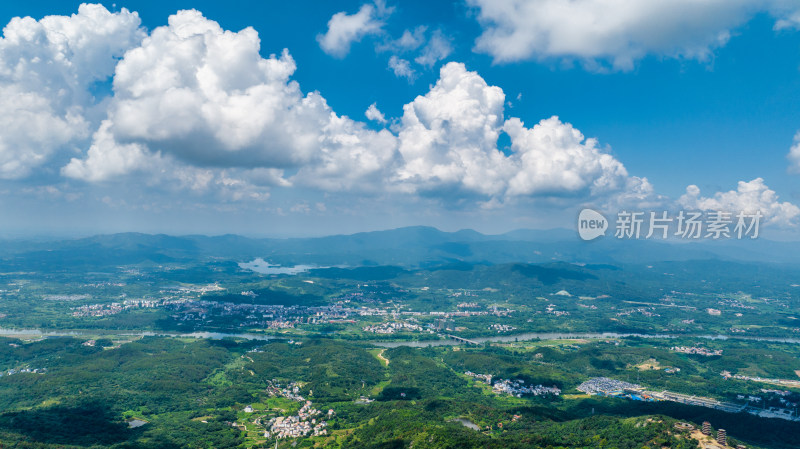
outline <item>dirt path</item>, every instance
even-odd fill
[[[384,366],[388,366],[388,365],[390,361],[383,355],[385,351],[385,349],[381,350],[376,356],[384,365]]]

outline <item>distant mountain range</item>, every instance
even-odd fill
[[[644,240],[621,240],[608,236],[589,242],[581,241],[575,232],[563,229],[545,230],[520,230],[498,235],[487,235],[471,230],[445,232],[432,227],[416,226],[389,230],[313,238],[257,239],[235,235],[205,236],[197,235],[177,236],[124,233],[58,241],[10,240],[0,241],[0,264],[5,270],[40,269],[62,266],[110,266],[146,263],[157,264],[198,260],[229,260],[240,262],[261,258],[271,263],[283,265],[308,264],[322,266],[369,266],[390,265],[415,268],[457,263],[481,264],[567,262],[573,263],[608,264],[650,263],[667,261],[714,260],[745,262],[800,263],[800,242],[776,242],[763,239],[680,242]]]

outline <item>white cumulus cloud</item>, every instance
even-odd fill
[[[75,147],[60,155],[61,174],[67,178],[108,185],[129,183],[174,192],[182,190],[227,200],[265,200],[274,188],[305,188],[324,192],[347,191],[418,195],[499,207],[518,198],[568,198],[572,200],[647,197],[653,190],[646,180],[629,176],[622,163],[573,126],[553,116],[527,128],[521,119],[504,117],[505,93],[459,63],[444,64],[436,84],[404,106],[401,119],[388,129],[372,130],[367,124],[336,113],[318,92],[304,93],[292,78],[297,66],[289,51],[263,58],[258,33],[249,27],[237,32],[225,30],[196,10],[180,11],[148,34],[140,29],[138,15],[124,11],[112,14],[100,6],[82,6],[77,16],[11,22],[0,45],[0,95],[10,101],[0,107],[0,122],[16,132],[3,134],[0,143],[13,146],[15,153],[0,147],[0,176],[23,176],[69,142]],[[423,56],[431,48],[430,59],[417,63],[431,66],[449,54],[448,39],[436,31],[422,48]],[[112,96],[98,103],[89,93],[91,84],[113,76]],[[397,74],[414,79],[409,61],[392,57]],[[364,112],[367,119],[383,124],[389,122],[374,103]],[[500,151],[497,141],[503,132],[510,138],[511,147]],[[97,110],[88,118],[86,111],[93,106]],[[35,66],[48,57],[46,68]],[[19,152],[27,145],[36,151]],[[75,62],[94,64],[89,69]],[[65,163],[66,154],[77,155]]]
[[[378,46],[378,50],[393,50],[402,52],[415,50],[423,45],[426,40],[425,34],[427,30],[427,26],[418,26],[413,31],[406,29],[399,39],[394,40],[382,45]]]
[[[294,183],[316,187],[326,191],[334,191],[351,190],[365,192],[379,192],[385,189],[385,180],[390,177],[399,161],[397,150],[397,138],[389,131],[384,129],[376,133],[366,127],[364,123],[354,121],[346,117],[333,116],[323,129],[317,153],[311,163],[304,165],[291,180]]]
[[[800,212],[800,208],[792,203],[778,201],[778,195],[765,184],[761,177],[748,182],[742,181],[738,183],[737,189],[725,192],[717,192],[711,197],[701,197],[700,189],[695,185],[691,185],[686,188],[686,193],[678,199],[678,204],[685,208],[706,211],[720,211],[729,212],[735,215],[740,212],[753,213],[760,211],[763,215],[763,223],[785,226],[795,225]]]
[[[259,56],[260,42],[254,29],[248,28],[238,32],[223,31],[217,23],[204,18],[197,10],[178,12],[169,18],[169,26],[156,28],[140,47],[130,50],[118,64],[114,81],[114,97],[109,107],[107,129],[102,145],[110,148],[115,141],[121,149],[132,143],[194,165],[232,167],[267,166],[275,167],[296,165],[309,161],[317,146],[319,131],[329,120],[330,110],[322,97],[315,93],[303,95],[297,83],[289,80],[296,67],[288,52],[265,59]],[[101,171],[89,177],[98,177],[103,168],[90,161],[86,165]]]
[[[88,157],[84,160],[73,158],[68,165],[62,168],[62,173],[67,177],[83,179],[89,181],[100,181],[137,170],[146,168],[154,158],[148,152],[144,146],[136,143],[122,144],[117,143],[110,131],[111,121],[105,120],[98,131],[93,135],[93,142],[88,151]]]
[[[571,125],[560,121],[558,117],[552,117],[541,121],[532,128],[527,129],[519,119],[513,118],[506,121],[504,129],[511,139],[512,149],[517,157],[516,164],[517,172],[509,181],[509,195],[524,195],[566,192],[579,192],[588,189],[592,194],[619,190],[624,187],[628,174],[622,163],[610,155],[599,150],[597,139],[585,139],[582,133]]]
[[[365,124],[337,115],[317,92],[303,94],[291,77],[297,66],[286,49],[280,56],[261,57],[259,36],[251,27],[237,32],[226,31],[194,9],[179,12],[169,18],[169,25],[155,29],[138,47],[128,51],[117,66],[114,81],[114,95],[109,105],[108,114],[84,158],[74,158],[61,170],[65,176],[92,181],[101,181],[140,170],[154,177],[174,178],[195,168],[212,175],[208,182],[188,185],[193,189],[216,184],[235,187],[237,176],[246,184],[254,182],[250,169],[270,169],[270,184],[289,185],[290,181],[282,177],[282,168],[296,171],[291,182],[341,189],[357,188],[371,176],[389,167],[395,151],[394,137],[387,131],[377,132],[367,129]],[[155,170],[165,164],[170,170]]]
[[[504,119],[505,94],[498,86],[489,86],[478,73],[467,71],[462,63],[449,63],[442,67],[439,79],[427,94],[406,105],[398,133],[404,165],[398,169],[396,179],[403,188],[426,192],[437,191],[471,193],[494,198],[507,199],[512,197],[603,195],[649,186],[645,180],[629,177],[622,163],[599,149],[596,139],[586,139],[577,129],[555,117],[543,120],[532,128],[526,128],[519,118]],[[501,132],[507,133],[511,140],[511,154],[507,155],[498,149],[497,142]]]
[[[453,50],[451,42],[440,30],[435,30],[428,42],[422,50],[420,55],[414,60],[419,64],[428,67],[434,66],[437,62],[445,59]]]
[[[410,65],[409,61],[398,57],[393,55],[390,59],[387,66],[391,69],[395,76],[400,77],[406,78],[411,84],[416,78],[416,73]]]
[[[743,24],[760,12],[768,12],[777,17],[776,28],[788,28],[796,25],[800,7],[797,3],[783,0],[567,0],[468,0],[478,11],[478,18],[484,29],[483,34],[476,40],[476,50],[490,54],[497,63],[531,59],[558,58],[579,59],[592,65],[609,62],[615,69],[628,70],[633,68],[635,61],[651,54],[661,56],[706,60],[715,48],[726,44],[735,28]]]
[[[47,16],[38,21],[29,17],[12,19],[4,29],[0,44],[0,159],[0,178],[12,179],[26,177],[35,168],[49,161],[55,152],[66,145],[87,137],[90,132],[91,120],[87,115],[97,101],[88,92],[93,83],[103,81],[113,73],[117,58],[143,38],[144,32],[139,28],[140,20],[137,14],[124,9],[113,14],[102,6],[84,4],[79,7],[78,13],[71,16]]]
[[[383,124],[387,123],[385,116],[377,107],[376,103],[372,103],[365,112],[365,115],[367,119],[375,121],[379,123]]]
[[[348,54],[352,43],[358,41],[365,35],[379,32],[385,23],[380,17],[386,13],[382,5],[363,4],[357,13],[350,15],[344,12],[339,12],[333,15],[328,23],[328,29],[326,33],[317,36],[317,41],[324,52],[335,57],[342,58]]]
[[[511,173],[512,168],[507,158],[495,147],[503,122],[504,93],[499,87],[489,86],[477,73],[467,71],[463,64],[451,63],[441,68],[439,80],[428,93],[405,105],[399,134],[400,150],[405,162],[398,174],[398,179],[404,183],[426,189],[450,186],[492,196],[504,193],[505,181]]]

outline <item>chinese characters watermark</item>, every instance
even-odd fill
[[[747,238],[754,239],[758,237],[761,219],[763,215],[760,211],[750,212],[741,211],[737,213],[722,211],[681,211],[671,214],[667,211],[630,211],[624,210],[617,213],[615,224],[614,237],[618,239],[667,239],[671,237],[681,239],[742,239]],[[578,217],[578,234],[584,240],[592,240],[605,234],[610,224],[602,214],[591,209],[583,209]]]

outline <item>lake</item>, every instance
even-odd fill
[[[281,274],[294,275],[308,271],[311,269],[324,268],[312,265],[297,265],[290,267],[282,267],[282,266],[270,263],[261,258],[259,258],[247,263],[238,263],[239,267],[253,271],[262,274]]]
[[[466,418],[457,418],[452,421],[454,422],[458,422],[467,427],[474,430],[479,431],[480,427],[470,420]]]

